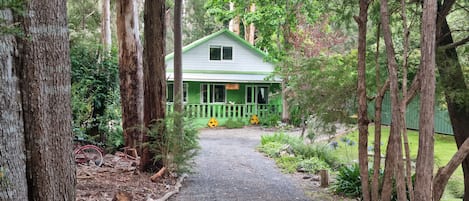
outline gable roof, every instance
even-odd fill
[[[227,29],[223,29],[221,30],[216,32],[197,40],[188,45],[183,47],[182,49],[182,53],[186,52],[210,40],[220,35],[224,34],[238,42],[249,49],[263,57],[267,57],[268,55],[264,52],[252,45],[242,38],[236,34],[232,32]],[[174,52],[165,56],[165,62],[174,58]]]

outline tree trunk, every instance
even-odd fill
[[[31,0],[26,3],[23,22],[25,36],[21,42],[22,50],[21,54],[22,70],[22,96],[25,139],[27,156],[26,162],[28,182],[29,200],[45,201],[58,200],[75,200],[75,163],[72,151],[72,141],[73,135],[71,127],[72,118],[71,113],[71,71],[66,10],[66,0],[51,0],[47,1],[37,0]]]
[[[230,20],[229,25],[229,30],[237,34],[238,36],[240,33],[240,19],[238,15],[236,16],[232,19]],[[234,11],[235,7],[235,4],[232,2],[229,3],[230,9],[230,11]]]
[[[117,12],[117,32],[119,52],[119,69],[120,87],[122,111],[122,119],[123,125],[125,146],[135,148],[140,147],[140,143],[143,139],[141,128],[143,125],[143,76],[141,46],[139,37],[138,8],[138,3],[134,0],[118,0],[116,8]],[[141,148],[138,148],[140,155],[142,151]]]
[[[182,0],[175,0],[174,15],[174,86],[174,91],[173,89],[174,95],[174,109],[176,113],[182,114],[183,110],[183,90],[182,86],[183,82],[182,77],[182,25],[181,21],[182,9]],[[179,131],[182,131],[182,129],[175,128]],[[174,122],[177,124],[182,122]],[[177,126],[182,126],[181,124]]]
[[[254,45],[255,41],[255,27],[254,23],[250,23],[249,25],[245,25],[245,40],[251,44],[252,45]],[[251,13],[255,12],[256,8],[255,3],[254,3],[250,5],[249,10]]]
[[[358,25],[359,30],[358,41],[358,66],[357,70],[358,74],[357,95],[359,100],[358,117],[359,143],[359,161],[360,173],[362,192],[362,197],[364,201],[369,201],[370,199],[369,187],[368,170],[368,125],[369,123],[367,111],[366,83],[366,42],[367,26],[366,28],[368,13],[369,0],[360,0],[360,7],[359,16],[354,18]]]
[[[415,201],[425,201],[432,200],[432,181],[434,162],[434,141],[433,137],[434,133],[434,113],[435,91],[435,55],[436,23],[437,0],[426,0],[423,4],[423,10],[421,34],[421,76],[420,103],[419,126],[419,145],[416,166],[415,197]]]
[[[469,91],[465,82],[461,64],[460,66],[458,55],[455,48],[448,48],[446,49],[437,51],[436,61],[441,81],[443,86],[449,114],[456,142],[458,148],[462,145],[465,140],[469,138]],[[437,36],[438,46],[443,46],[454,43],[451,32],[446,19],[439,19],[442,20],[441,29]],[[466,157],[462,164],[464,176],[465,191],[464,196],[464,201],[469,201],[469,157]]]
[[[101,35],[102,39],[103,49],[106,54],[110,54],[111,46],[112,46],[111,31],[111,24],[110,5],[110,0],[102,0],[102,12],[101,31]]]
[[[391,103],[392,110],[391,131],[389,138],[387,151],[383,184],[382,199],[384,201],[390,200],[392,188],[392,176],[396,175],[396,185],[398,196],[398,200],[406,200],[405,193],[405,182],[403,176],[403,167],[400,130],[401,132],[400,122],[401,115],[399,103],[399,94],[397,70],[397,63],[395,59],[395,52],[391,35],[391,31],[389,19],[387,0],[381,0],[380,6],[381,20],[383,31],[383,37],[385,42],[388,66],[388,71],[390,83]]]
[[[0,68],[0,200],[10,201],[23,200],[28,200],[27,190],[26,163],[23,123],[19,79],[17,74],[20,69],[20,65],[15,65],[14,61],[16,54],[16,41],[13,35],[3,33],[0,36]],[[2,27],[12,26],[13,20],[12,11],[8,9],[0,10],[0,19],[4,20],[0,25]]]
[[[159,122],[164,119],[165,115],[166,99],[166,86],[165,63],[164,59],[165,51],[165,1],[161,0],[146,0],[144,7],[144,36],[145,40],[144,45],[144,58],[143,62],[144,66],[144,120],[146,128],[150,128],[154,123]],[[140,163],[140,169],[143,171],[154,169],[152,160],[153,155],[147,147],[144,147]],[[145,134],[142,142],[149,142],[149,137]],[[156,164],[161,165],[161,160]]]
[[[286,123],[290,123],[290,114],[288,102],[288,93],[287,84],[288,80],[287,76],[285,76],[282,81],[281,85],[282,91],[282,122]]]
[[[406,101],[407,97],[407,92],[408,60],[409,38],[409,28],[407,24],[406,5],[406,0],[401,0],[401,15],[403,23],[403,39],[404,37],[403,45],[404,49],[403,49],[402,80],[402,89],[401,112],[401,122],[402,134],[404,141],[405,158],[406,158],[405,165],[406,163],[405,170],[406,182],[408,191],[409,199],[410,201],[414,201],[413,185],[412,180],[412,173],[411,164],[410,151],[407,133],[406,117],[407,105]]]
[[[377,27],[376,40],[375,65],[375,76],[377,89],[380,89],[376,96],[375,103],[374,108],[375,106],[375,113],[374,122],[375,126],[374,143],[373,175],[371,186],[371,200],[375,201],[379,200],[379,187],[380,185],[379,180],[380,174],[379,174],[381,166],[381,124],[382,104],[385,92],[389,86],[389,79],[387,79],[384,85],[380,87],[380,73],[379,54],[380,32],[380,23]]]

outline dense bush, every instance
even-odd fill
[[[245,124],[241,119],[234,120],[233,118],[229,118],[225,123],[225,127],[229,129],[239,128],[243,128]]]
[[[114,50],[109,57],[103,57],[101,48],[97,45],[93,45],[82,43],[72,43],[70,51],[72,71],[71,79],[72,85],[71,91],[72,93],[72,103],[73,131],[75,135],[117,147],[122,141],[116,136],[122,136],[120,104],[117,54]],[[113,142],[106,142],[106,139],[111,139]]]

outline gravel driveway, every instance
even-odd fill
[[[260,136],[264,134],[271,134],[272,132],[262,130],[256,127],[250,127],[241,129],[202,129],[200,135],[200,144],[202,148],[195,160],[194,174],[190,175],[184,182],[180,192],[170,199],[173,201],[261,201],[283,201],[310,200],[305,195],[301,187],[289,176],[282,174],[276,166],[275,162],[255,150],[256,146],[260,143]]]

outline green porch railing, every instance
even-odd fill
[[[271,115],[281,115],[281,108],[282,108],[280,104],[185,104],[184,109],[189,117],[194,118],[202,123],[213,117],[222,123],[228,119],[241,119],[246,120],[250,119],[253,115],[257,115],[260,120],[267,118]],[[166,108],[166,113],[172,113],[174,110],[174,104],[168,104]]]

